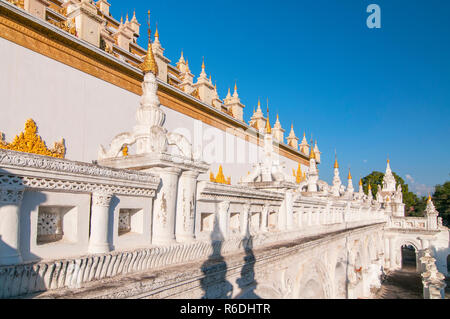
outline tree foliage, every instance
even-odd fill
[[[437,210],[440,214],[440,217],[444,218],[443,219],[444,225],[449,226],[450,226],[450,181],[447,181],[445,184],[436,186],[434,195],[433,196],[433,201]]]

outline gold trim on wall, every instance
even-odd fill
[[[5,8],[0,7],[0,37],[76,69],[138,95],[142,94],[141,84],[144,76],[103,55],[59,34],[52,30]],[[263,146],[263,140],[256,137],[256,133],[247,132],[247,127],[244,122],[240,125],[223,114],[217,113],[200,103],[195,102],[176,90],[175,91],[160,84],[158,92],[162,105],[209,125],[228,132],[232,129],[234,135],[256,145]],[[285,145],[280,144],[279,149],[282,156],[303,164],[309,166],[308,157],[299,154]]]

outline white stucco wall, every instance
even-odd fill
[[[135,112],[139,104],[140,97],[130,92],[39,54],[4,39],[0,37],[0,69],[2,73],[0,80],[0,93],[2,98],[0,122],[0,131],[4,133],[6,141],[11,142],[15,135],[22,131],[26,120],[32,118],[38,124],[38,134],[42,136],[48,147],[52,147],[54,143],[64,137],[67,150],[66,159],[89,162],[97,159],[97,154],[100,143],[106,147],[117,134],[131,130],[135,124]],[[253,168],[251,162],[256,160],[255,154],[262,152],[262,148],[233,137],[231,139],[240,140],[245,146],[245,155],[237,147],[238,143],[234,142],[235,154],[231,154],[225,148],[226,133],[203,123],[196,125],[194,119],[164,107],[167,116],[166,129],[187,135],[191,132],[191,137],[187,136],[195,144],[200,143],[193,137],[201,136],[204,152],[215,154],[211,149],[211,141],[214,136],[220,142],[215,142],[215,146],[223,145],[223,155],[212,162],[212,171],[217,174],[219,165],[224,164],[224,174],[231,177],[234,185],[240,178]],[[286,163],[286,172],[292,175],[292,169],[297,169],[298,163],[284,157],[280,161]],[[194,127],[201,130],[200,136],[194,134]],[[203,179],[209,177],[204,174]]]

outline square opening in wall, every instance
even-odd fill
[[[251,213],[251,225],[250,223],[251,230],[256,231],[258,231],[261,227],[261,213],[259,212],[255,212]]]
[[[37,231],[37,245],[43,245],[62,241],[75,242],[77,239],[77,211],[76,207],[70,206],[40,206],[38,210]]]
[[[135,233],[136,234],[143,234],[143,209],[119,209],[119,223],[118,232],[119,236],[123,236],[123,235]]]
[[[233,231],[240,231],[240,222],[241,224],[240,217],[240,213],[231,213],[230,216],[230,229]]]
[[[214,214],[210,213],[202,213],[201,216],[201,232],[212,232],[214,228]]]

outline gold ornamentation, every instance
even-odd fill
[[[24,0],[7,0],[8,2],[13,4],[14,5],[18,6],[19,8],[24,9]]]
[[[214,178],[214,175],[212,171],[210,174],[210,181],[214,183],[217,183],[227,185],[231,185],[231,177],[229,177],[226,179],[223,172],[223,168],[222,165],[220,165],[219,170],[217,177]]]
[[[190,95],[194,97],[195,98],[200,100],[200,97],[198,87],[197,89],[193,91]]]
[[[125,145],[122,150],[122,153],[124,157],[130,156],[129,155],[129,150],[127,145]]]
[[[159,70],[153,53],[151,39],[150,18],[150,11],[148,11],[148,28],[149,26],[148,35],[148,47],[147,54],[143,63],[141,66],[141,68],[144,73],[144,74],[149,73],[153,73],[156,77],[158,74]]]
[[[303,173],[301,168],[301,164],[299,162],[297,172],[293,169],[293,176],[296,177],[296,183],[299,184],[304,181],[305,177],[304,173]]]
[[[61,140],[61,142],[54,143],[53,149],[48,149],[45,144],[37,133],[37,127],[35,123],[32,119],[28,119],[25,125],[25,131],[19,135],[14,138],[13,142],[9,144],[4,141],[1,135],[0,149],[4,149],[22,152],[35,154],[64,159],[66,150],[64,144],[64,139]]]

